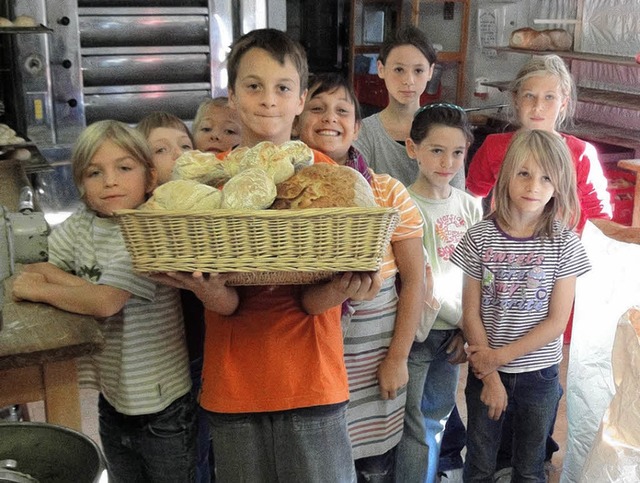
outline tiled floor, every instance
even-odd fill
[[[555,455],[552,462],[557,470],[550,475],[549,483],[555,483],[559,482],[563,460],[566,448],[567,427],[566,406],[566,398],[564,394],[561,400],[554,433],[554,438],[560,446],[560,450]],[[81,390],[81,401],[83,432],[100,444],[98,432],[97,417],[97,392],[89,390]],[[458,407],[462,418],[466,423],[466,405],[464,399],[464,388],[467,375],[467,369],[465,364],[461,371],[458,393]],[[29,405],[30,416],[33,421],[44,421],[44,412],[42,403],[34,403]],[[569,345],[564,345],[564,357],[561,367],[561,379],[563,388],[566,388],[566,380],[569,352]]]

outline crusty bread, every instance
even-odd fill
[[[0,27],[11,27],[13,26],[13,22],[10,20],[4,17],[0,17]]]
[[[550,38],[552,42],[554,50],[565,51],[570,50],[572,45],[573,39],[570,33],[563,29],[551,29],[546,31]]]
[[[515,30],[511,34],[509,44],[510,47],[536,51],[555,50],[563,51],[570,50],[573,40],[571,34],[567,31],[563,29],[549,29],[540,31],[527,27]]]
[[[338,207],[370,207],[377,206],[371,188],[365,178],[357,171],[348,167],[321,163],[303,168],[289,179],[277,185],[277,196],[272,208],[277,209],[292,209]]]
[[[214,153],[207,152],[203,152],[196,150],[189,150],[182,153],[176,160],[172,174],[173,179],[194,180],[201,183],[215,185],[221,181],[224,182],[230,177],[225,174],[223,161],[217,158]]]
[[[220,208],[222,197],[221,192],[217,189],[198,182],[193,180],[174,180],[163,184],[155,189],[152,196],[142,205],[139,208],[143,210],[172,210],[207,211]]]
[[[258,210],[269,208],[273,202],[276,196],[276,186],[271,176],[262,169],[258,168],[251,168],[241,172],[234,176],[226,183],[222,189],[223,198],[222,201],[222,208],[233,209]]]
[[[31,27],[36,26],[36,22],[35,21],[32,17],[24,15],[23,15],[16,17],[13,21],[14,26],[19,27]]]
[[[533,29],[528,27],[524,27],[513,31],[510,38],[509,45],[510,47],[538,51],[551,50],[553,45],[550,37],[546,32]]]

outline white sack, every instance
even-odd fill
[[[618,323],[612,356],[612,362],[615,387],[615,394],[604,416],[594,443],[587,457],[581,480],[582,483],[601,482],[635,483],[640,481],[640,340],[632,323],[640,329],[640,309],[632,308],[623,315]]]
[[[587,223],[582,236],[582,240],[594,269],[577,279],[575,308],[567,378],[567,407],[568,429],[567,446],[560,483],[579,482],[586,456],[592,445],[604,414],[614,394],[614,388],[611,366],[611,353],[618,319],[629,307],[640,304],[640,245],[619,242],[605,236],[592,223]]]

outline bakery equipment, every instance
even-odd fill
[[[69,148],[86,125],[102,119],[114,119],[133,124],[151,111],[166,110],[187,121],[193,119],[198,105],[205,98],[226,94],[226,70],[223,64],[229,45],[243,33],[256,28],[271,26],[283,28],[285,0],[58,0],[13,0],[13,16],[30,15],[51,31],[43,35],[17,35],[13,40],[13,65],[16,77],[14,99],[19,116],[26,112],[25,119],[16,119],[16,130],[38,145],[49,160],[66,157],[50,151],[65,148],[67,160]]]
[[[0,331],[2,327],[2,308],[4,304],[4,291],[3,282],[15,272],[15,263],[33,263],[47,260],[47,237],[49,230],[42,212],[34,211],[33,191],[29,185],[25,184],[21,189],[17,212],[11,212],[5,207],[0,204]]]

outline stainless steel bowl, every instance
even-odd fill
[[[0,423],[0,460],[15,460],[15,470],[42,483],[95,483],[108,481],[105,463],[100,449],[94,441],[82,433],[63,427],[45,423],[27,422]]]

